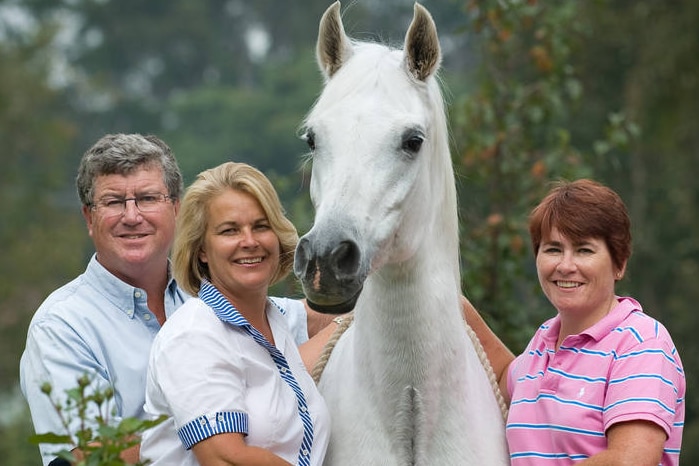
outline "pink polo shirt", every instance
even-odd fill
[[[679,355],[668,332],[662,324],[643,313],[640,304],[632,298],[618,297],[619,304],[603,319],[582,333],[568,336],[556,352],[555,346],[560,326],[559,316],[552,318],[540,327],[523,353],[511,364],[508,375],[508,390],[512,399],[507,422],[507,438],[513,466],[535,465],[540,466],[573,464],[606,449],[605,431],[615,423],[631,420],[648,420],[660,426],[668,435],[661,465],[678,465],[685,410],[685,376]]]

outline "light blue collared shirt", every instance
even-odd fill
[[[26,347],[20,362],[20,383],[22,391],[29,405],[36,433],[65,433],[64,429],[47,395],[41,392],[42,383],[49,382],[52,387],[51,397],[64,403],[66,390],[76,387],[78,378],[85,373],[94,378],[94,384],[102,389],[112,385],[114,392],[113,406],[106,412],[116,422],[125,417],[144,417],[145,377],[151,344],[160,327],[155,315],[148,309],[146,292],[125,283],[106,270],[93,256],[84,273],[49,295],[36,312],[29,326]],[[189,297],[170,279],[164,295],[165,312],[168,317]],[[43,444],[40,448],[44,464],[48,464],[62,446]],[[72,424],[71,432],[77,430],[77,419]]]

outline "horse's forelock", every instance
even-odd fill
[[[379,77],[386,72],[387,63],[399,63],[399,58],[388,48],[377,44],[369,43],[357,43],[351,58],[346,62],[326,84],[321,99],[331,103],[338,102],[351,97],[355,97],[380,84],[385,81]]]
[[[311,114],[315,111],[321,112],[324,107],[334,105],[340,102],[353,102],[365,95],[379,96],[384,95],[395,105],[399,106],[407,102],[405,97],[410,93],[428,93],[427,99],[431,101],[430,106],[441,109],[441,96],[436,80],[436,76],[432,76],[423,82],[415,79],[405,67],[404,56],[402,51],[398,49],[392,49],[382,44],[370,42],[355,42],[353,55],[326,83],[322,93],[311,110]]]

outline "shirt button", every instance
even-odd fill
[[[300,410],[304,413],[307,412],[307,408],[304,406],[302,406]]]
[[[135,291],[134,295],[136,298],[140,298],[142,295],[141,291],[137,291],[139,290]]]
[[[305,450],[302,450],[302,455],[304,456],[308,456],[309,452],[307,449],[303,449]]]
[[[207,420],[205,419],[200,419],[200,421],[199,421],[201,426],[205,426],[207,424]]]
[[[143,316],[144,320],[148,321],[151,320],[151,314],[147,313],[146,312]]]
[[[224,417],[223,414],[219,414],[218,416],[218,420],[219,422],[223,422],[224,421]]]

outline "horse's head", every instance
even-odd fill
[[[317,59],[325,80],[325,87],[305,122],[305,134],[312,156],[311,196],[316,212],[314,225],[310,232],[302,237],[297,248],[294,271],[301,281],[309,304],[320,312],[343,313],[353,308],[369,273],[385,265],[404,262],[414,256],[426,235],[441,234],[432,227],[441,209],[456,209],[451,165],[442,99],[435,76],[441,57],[436,27],[428,11],[416,3],[413,19],[406,34],[403,50],[392,50],[380,44],[354,42],[345,35],[340,15],[340,5],[338,1],[325,12],[320,22],[317,49]],[[448,244],[449,252],[454,253],[454,244]],[[441,241],[438,236],[428,241]],[[455,220],[448,228],[456,228]]]

